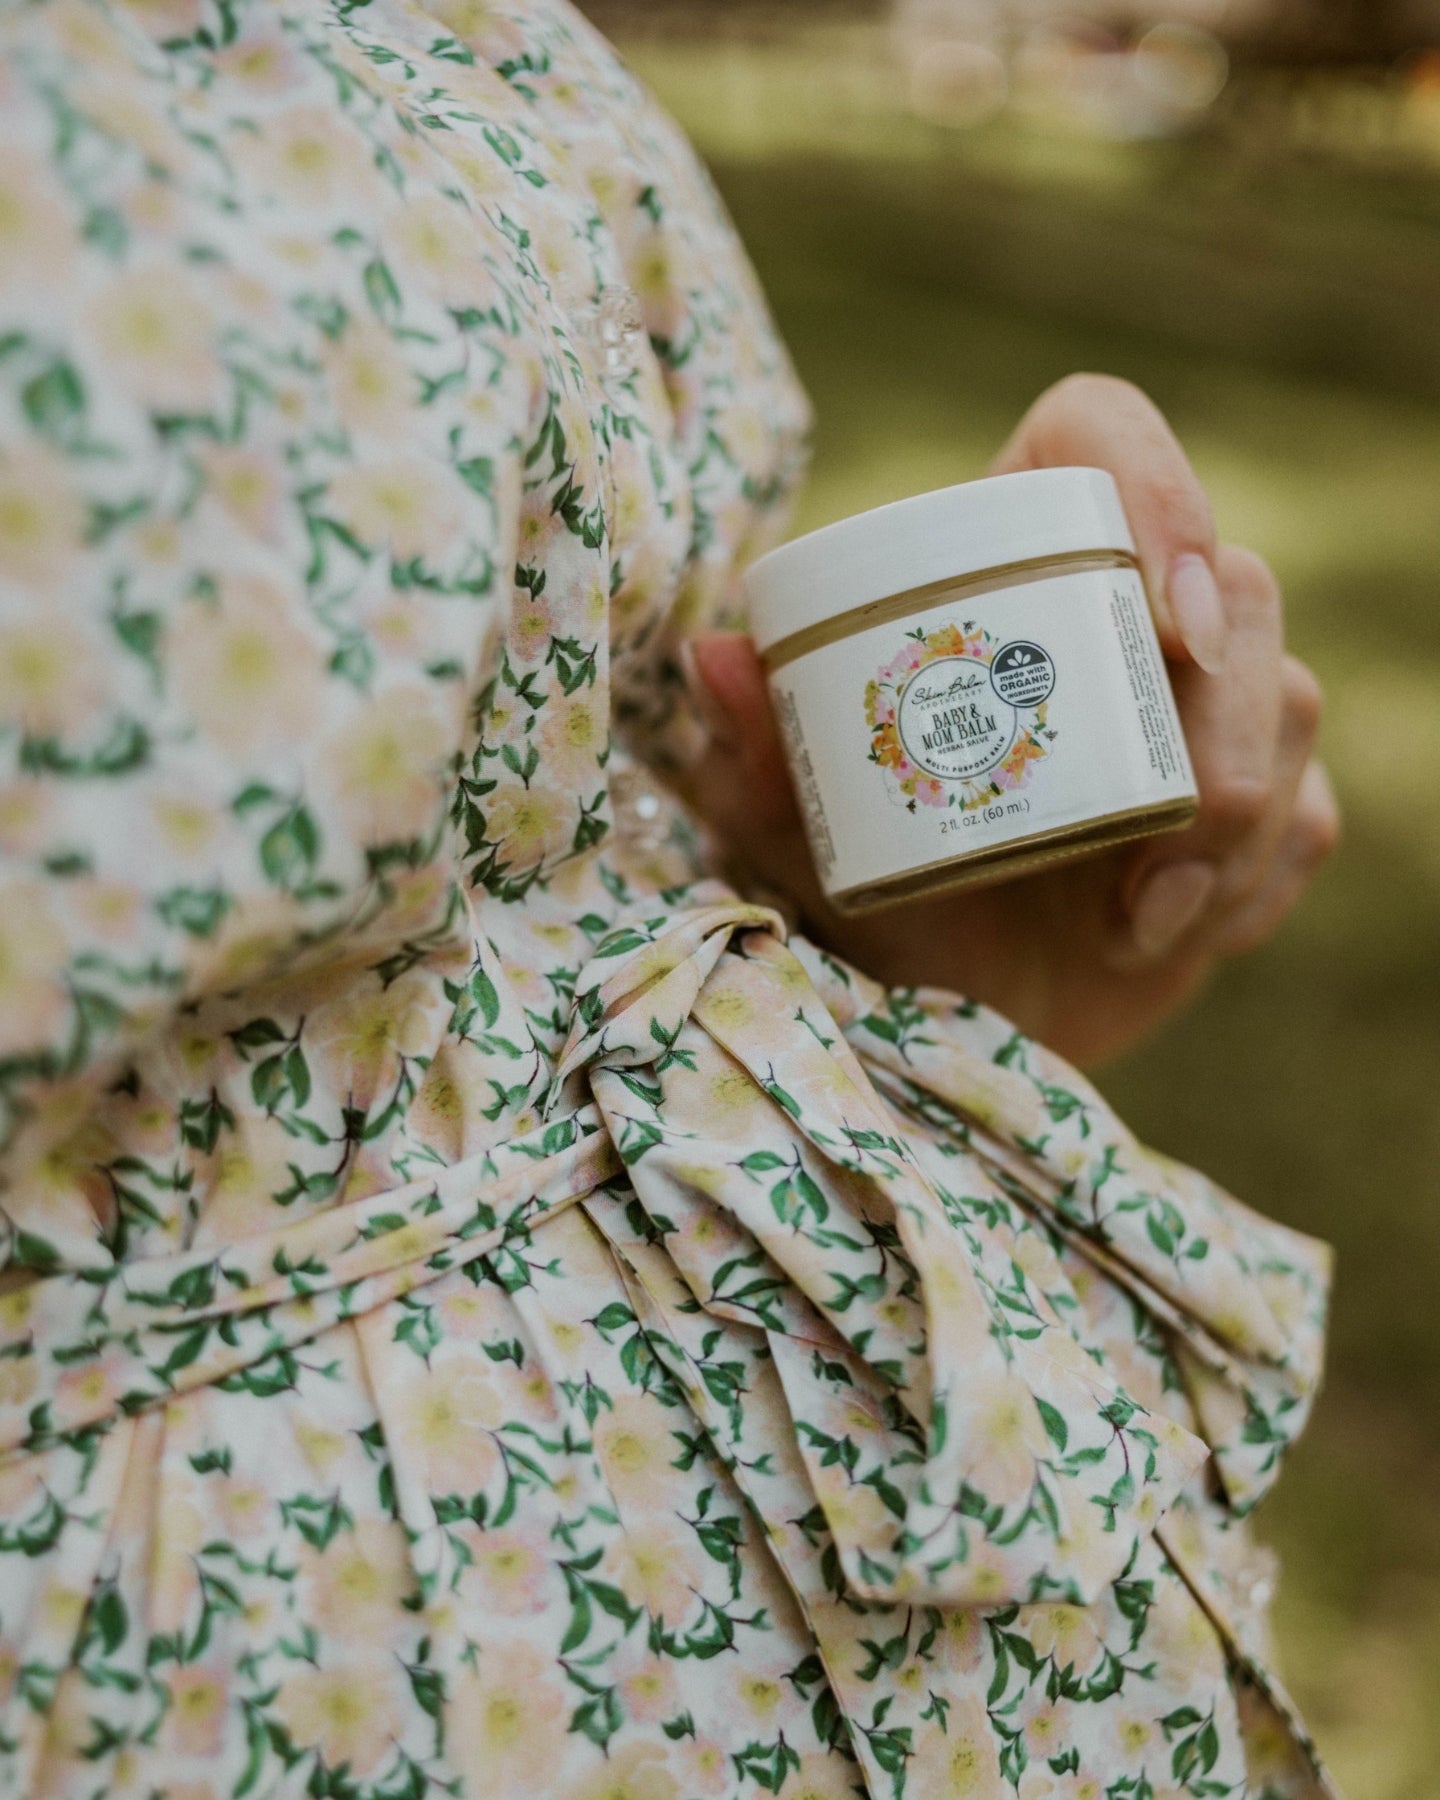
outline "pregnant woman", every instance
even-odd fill
[[[1242,1524],[1305,1418],[1319,1377],[1326,1255],[1139,1144],[1066,1062],[1123,1046],[1286,912],[1334,834],[1309,677],[1283,655],[1275,585],[1254,557],[1214,545],[1203,495],[1154,410],[1121,384],[1078,377],[1041,397],[998,466],[1094,463],[1116,474],[1136,528],[1203,791],[1194,829],[1099,863],[842,927],[808,897],[762,683],[736,620],[737,571],[776,535],[801,462],[807,411],[730,227],[681,137],[564,0],[37,0],[0,18],[0,1111],[6,1274],[0,1288],[0,1793],[148,1800],[511,1800],[1303,1797],[1326,1789],[1266,1648],[1270,1566]]]

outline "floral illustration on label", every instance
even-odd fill
[[[968,622],[908,633],[902,647],[865,688],[865,714],[872,735],[870,758],[885,771],[910,811],[921,805],[973,810],[1026,785],[1036,765],[1047,755],[1057,733],[1047,728],[1048,701],[1056,680],[1053,662],[1044,648],[1026,639],[1001,644],[983,628]]]

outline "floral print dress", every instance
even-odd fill
[[[1306,1797],[1325,1788],[1265,1643],[1271,1568],[1242,1523],[1305,1418],[1319,1375],[1326,1255],[1138,1144],[1084,1080],[994,1015],[942,991],[884,991],[721,883],[671,783],[695,745],[674,655],[685,630],[733,618],[736,570],[774,535],[801,459],[806,410],[731,229],[679,134],[563,0],[9,0],[0,13],[0,1100],[6,1274],[0,1284],[0,1794],[152,1800],[511,1800]]]

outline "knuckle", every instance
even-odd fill
[[[1271,801],[1269,784],[1257,778],[1234,775],[1217,779],[1201,797],[1201,814],[1205,823],[1213,830],[1227,837],[1244,836],[1258,827],[1265,816]]]
[[[1303,845],[1302,854],[1307,867],[1319,867],[1337,850],[1342,835],[1343,823],[1338,805],[1328,792],[1322,798],[1307,808],[1302,818]]]
[[[1062,378],[1042,396],[1041,407],[1077,416],[1122,432],[1126,437],[1150,446],[1157,459],[1169,460],[1178,451],[1163,414],[1142,388],[1124,377],[1093,371],[1076,371]]]
[[[1106,425],[1125,452],[1129,503],[1135,503],[1161,538],[1177,548],[1190,548],[1208,555],[1214,546],[1215,530],[1209,499],[1159,407],[1141,387],[1124,377],[1095,371],[1079,371],[1068,374],[1046,391],[1039,403],[1043,414],[1078,414]]]
[[[1157,469],[1145,479],[1146,503],[1160,529],[1169,540],[1178,544],[1206,547],[1213,541],[1214,531],[1210,504],[1198,479],[1182,462],[1175,468]]]
[[[1244,546],[1225,544],[1217,552],[1217,574],[1223,586],[1252,605],[1278,609],[1281,603],[1281,591],[1278,581],[1268,563],[1256,552]]]
[[[1247,954],[1262,947],[1275,933],[1288,911],[1288,905],[1283,904],[1264,910],[1255,909],[1234,927],[1229,935],[1226,947],[1230,954]]]
[[[1133,409],[1141,406],[1148,411],[1153,411],[1153,403],[1136,384],[1122,377],[1096,371],[1075,371],[1062,378],[1051,391],[1079,402],[1109,401]]]
[[[1283,665],[1282,678],[1282,694],[1286,716],[1293,728],[1311,739],[1318,731],[1324,708],[1324,693],[1319,681],[1309,667],[1294,657],[1287,657]]]

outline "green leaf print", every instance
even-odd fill
[[[471,490],[488,499],[492,499],[495,469],[493,458],[476,455],[456,463],[456,472]]]
[[[253,1020],[228,1034],[232,1042],[242,1053],[271,1044],[288,1041],[287,1035],[272,1018],[262,1017]]]
[[[473,52],[464,44],[453,36],[442,36],[434,39],[429,47],[428,55],[441,60],[454,62],[468,67],[474,65],[475,59]]]
[[[162,919],[193,937],[204,938],[212,936],[233,903],[232,897],[224,890],[181,887],[161,896],[156,903],[156,909]]]
[[[314,1549],[323,1551],[340,1531],[353,1529],[354,1517],[337,1495],[323,1496],[302,1493],[280,1503],[281,1516],[298,1530],[301,1535]]]
[[[1036,1404],[1040,1417],[1047,1433],[1057,1450],[1063,1453],[1066,1449],[1068,1441],[1068,1429],[1063,1414],[1056,1408],[1044,1400],[1037,1397]]]
[[[208,1154],[214,1150],[222,1128],[233,1130],[236,1122],[234,1114],[213,1089],[205,1098],[188,1098],[182,1101],[179,1116],[181,1134],[185,1143]]]
[[[267,1057],[256,1066],[251,1075],[251,1090],[256,1103],[272,1116],[286,1102],[298,1109],[304,1107],[311,1094],[311,1077],[307,1061],[299,1044],[294,1044],[283,1052]]]
[[[73,452],[82,448],[86,396],[81,378],[71,363],[63,358],[55,361],[24,384],[20,391],[21,403],[26,419],[36,432],[49,439],[61,449]]]
[[[144,662],[158,681],[163,677],[159,653],[163,623],[160,613],[150,610],[126,611],[117,605],[111,616],[111,622],[118,638],[124,647]]]
[[[28,774],[39,776],[49,774],[80,779],[95,778],[117,779],[135,774],[150,762],[153,748],[149,733],[137,720],[121,718],[116,720],[98,747],[88,752],[71,750],[55,737],[25,737],[20,747],[20,766]]]
[[[103,1651],[107,1656],[113,1654],[125,1639],[129,1629],[129,1617],[123,1598],[112,1583],[101,1589],[92,1601],[91,1620],[100,1640]]]
[[[313,873],[319,851],[320,835],[312,815],[304,805],[295,804],[263,834],[259,848],[261,865],[268,879],[281,888],[291,892],[303,887]]]

